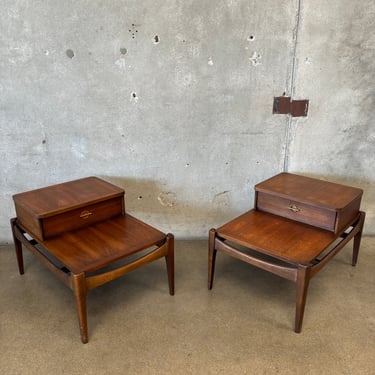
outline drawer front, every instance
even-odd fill
[[[50,217],[42,219],[42,225],[43,239],[49,238],[67,231],[78,229],[86,226],[124,214],[124,202],[123,197],[117,197],[108,200],[69,211]]]
[[[335,232],[336,211],[316,206],[306,204],[290,199],[281,197],[261,192],[257,192],[257,210],[267,212],[294,220],[331,231]]]

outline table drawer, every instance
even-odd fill
[[[118,215],[124,215],[125,211],[124,190],[112,184],[93,176],[49,186],[13,195],[18,223],[39,240],[44,240],[68,231],[74,230],[105,220],[110,219]]]
[[[64,232],[84,227],[95,223],[101,221],[109,219],[119,215],[123,214],[123,201],[122,197],[119,197],[89,205],[57,215],[42,219],[41,219],[43,238],[46,239]]]
[[[44,240],[68,231],[78,229],[95,223],[100,221],[109,219],[124,214],[124,201],[123,197],[118,197],[77,208],[55,215],[49,217],[41,218],[32,215],[21,206],[16,208],[18,222],[33,235],[39,239]]]
[[[331,231],[335,231],[336,219],[337,212],[334,210],[330,210],[324,207],[322,207],[306,204],[290,198],[286,198],[262,192],[258,192],[256,205],[258,210],[261,211],[267,212],[294,220]]]

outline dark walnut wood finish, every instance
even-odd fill
[[[11,223],[20,275],[24,273],[22,244],[35,255],[60,279],[73,291],[75,296],[82,342],[88,343],[87,312],[86,302],[88,291],[164,256],[166,261],[170,295],[174,295],[174,238],[172,234],[165,234],[125,212],[124,190],[95,177],[90,177],[19,194],[14,196],[17,218],[12,219]]]
[[[22,193],[13,196],[18,221],[22,223],[34,237],[40,240],[44,240],[67,231],[76,229],[123,214],[125,213],[124,196],[124,190],[96,177],[89,177],[81,179],[67,182]]]
[[[221,251],[231,256],[296,283],[296,301],[295,332],[301,332],[307,292],[310,279],[328,263],[350,240],[354,238],[352,264],[356,266],[365,217],[365,213],[359,210],[363,190],[346,186],[288,173],[282,173],[255,186],[255,208],[243,214],[217,229],[211,229],[209,235],[208,288],[212,290],[217,250]]]

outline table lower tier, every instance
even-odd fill
[[[174,238],[172,234],[165,234],[130,216],[113,219],[70,233],[66,233],[47,241],[40,241],[34,238],[16,219],[12,219],[11,223],[20,275],[24,273],[22,246],[28,249],[51,271],[66,285],[74,292],[76,302],[82,342],[88,343],[87,312],[86,300],[88,291],[115,279],[127,273],[163,257],[166,261],[170,295],[174,295]]]
[[[208,271],[208,288],[212,290],[217,250],[223,252],[233,257],[296,283],[296,303],[295,332],[301,332],[307,292],[310,280],[318,272],[350,241],[354,238],[353,247],[352,265],[356,266],[365,216],[365,212],[359,212],[357,217],[341,233],[337,234],[296,222],[267,213],[251,210],[217,229],[211,229],[209,234]]]

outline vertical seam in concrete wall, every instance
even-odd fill
[[[297,62],[296,63],[297,53],[297,49],[299,32],[300,28],[301,6],[302,0],[298,0],[297,5],[296,20],[296,24],[293,35],[294,42],[293,45],[292,61],[290,87],[290,96],[292,101],[294,97],[294,93],[296,74],[295,74]],[[283,171],[286,172],[288,171],[289,163],[289,157],[290,145],[292,141],[292,128],[293,120],[292,115],[289,114],[287,123],[285,141],[284,163],[283,167]]]

